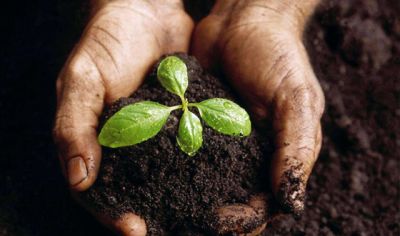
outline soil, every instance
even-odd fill
[[[324,91],[326,99],[326,108],[322,122],[324,137],[321,153],[308,184],[306,208],[301,218],[295,219],[291,216],[285,216],[270,223],[264,235],[400,235],[400,166],[399,161],[400,141],[400,17],[400,1],[361,1],[333,0],[324,2],[316,12],[305,35],[305,42],[315,71]]]
[[[219,134],[202,122],[204,128],[203,135],[203,145],[194,157],[190,157],[180,150],[176,141],[181,111],[177,110],[172,113],[165,126],[155,137],[136,145],[118,149],[103,148],[103,157],[98,179],[92,188],[83,195],[88,204],[105,215],[110,215],[115,218],[126,212],[133,212],[143,217],[146,221],[149,235],[160,235],[170,232],[174,235],[183,229],[196,228],[207,230],[211,229],[218,224],[215,212],[218,207],[235,203],[246,203],[252,195],[260,193],[271,192],[266,184],[268,163],[272,155],[272,149],[268,143],[267,138],[260,135],[254,129],[249,137],[235,137]],[[214,97],[226,98],[234,101],[235,96],[231,90],[218,79],[205,72],[195,58],[182,54],[178,54],[188,67],[189,85],[185,95],[189,102],[199,102]],[[165,90],[156,79],[156,65],[152,72],[141,87],[129,98],[121,98],[103,112],[103,122],[125,106],[139,101],[148,100],[154,101],[170,106],[180,104],[179,97]],[[247,227],[258,227],[265,222],[261,219],[254,219],[254,222],[249,222]],[[196,108],[191,111],[198,114]]]
[[[315,71],[325,93],[327,106],[323,119],[324,143],[309,183],[305,210],[302,217],[283,216],[269,224],[265,233],[271,235],[400,235],[400,164],[399,160],[400,146],[400,35],[399,0],[324,0],[311,21],[305,36],[305,41]],[[51,141],[51,129],[55,106],[54,81],[68,54],[82,31],[87,14],[80,9],[81,1],[40,0],[23,3],[10,1],[2,6],[6,33],[2,38],[1,76],[0,97],[0,142],[1,146],[0,169],[0,235],[23,236],[57,236],[112,235],[71,199],[60,172],[56,151]]]

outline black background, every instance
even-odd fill
[[[87,213],[71,200],[63,178],[60,171],[58,160],[51,136],[51,130],[56,103],[55,88],[55,83],[58,73],[74,44],[78,39],[87,17],[87,7],[78,0],[55,0],[51,1],[7,1],[1,5],[2,17],[1,52],[0,115],[0,143],[1,147],[0,182],[0,235],[111,235]]]

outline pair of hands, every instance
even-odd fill
[[[95,0],[93,4],[93,16],[61,72],[57,82],[57,92],[58,102],[54,133],[64,173],[72,189],[76,191],[86,190],[94,183],[99,169],[101,157],[101,149],[97,141],[97,131],[98,119],[105,104],[109,104],[120,97],[128,96],[139,87],[152,65],[164,54],[176,52],[189,52],[198,58],[202,65],[209,69],[221,68],[232,84],[245,100],[255,119],[264,122],[272,122],[275,133],[276,151],[271,168],[273,192],[284,208],[295,213],[302,212],[306,184],[321,147],[321,131],[320,120],[324,107],[324,99],[322,91],[310,65],[302,40],[302,35],[305,24],[319,0],[296,1],[292,0],[217,0],[210,14],[195,27],[193,21],[185,12],[181,0],[113,0]],[[144,220],[133,214],[126,214],[116,221],[103,216],[95,215],[98,219],[122,235],[146,235],[146,226]],[[240,206],[246,214],[236,216],[239,223],[241,218],[255,215],[254,205],[264,205],[260,199],[256,199],[247,206]],[[239,206],[227,206],[218,211],[221,219],[235,211],[231,209]],[[240,231],[240,225],[234,227],[220,229],[220,232]]]

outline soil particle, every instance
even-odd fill
[[[292,213],[296,216],[300,216],[304,209],[305,191],[305,186],[302,169],[302,163],[298,163],[297,165],[292,165],[290,169],[285,171],[283,174],[282,181],[279,188],[277,197],[282,204],[283,209],[285,212]]]
[[[268,174],[267,169],[271,151],[266,138],[260,135],[253,129],[251,136],[243,138],[220,135],[203,123],[203,145],[197,154],[193,157],[189,157],[179,150],[176,141],[177,129],[181,111],[174,111],[164,127],[157,136],[142,143],[128,147],[115,149],[103,148],[103,159],[98,179],[92,188],[82,196],[98,211],[111,216],[115,218],[126,212],[133,212],[141,216],[146,220],[149,235],[159,235],[168,233],[181,232],[182,228],[193,231],[216,231],[222,222],[226,227],[240,225],[242,232],[246,233],[261,225],[265,222],[265,218],[255,218],[246,222],[227,217],[221,221],[216,217],[216,211],[219,207],[230,204],[246,203],[252,195],[266,191],[269,187],[266,180]],[[185,96],[192,102],[217,97],[233,99],[234,95],[230,89],[222,84],[219,80],[205,73],[194,58],[179,54],[188,67],[189,78],[189,86]],[[102,123],[122,107],[141,100],[150,100],[171,106],[179,104],[179,98],[165,90],[157,81],[153,70],[143,86],[130,98],[121,98],[105,111]],[[245,208],[233,207],[233,209],[241,211]]]

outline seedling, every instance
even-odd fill
[[[142,101],[124,107],[107,120],[100,133],[98,139],[101,145],[113,148],[128,146],[137,144],[147,140],[153,137],[159,132],[166,122],[171,112],[178,109],[182,109],[183,113],[179,123],[177,142],[181,150],[190,156],[195,155],[198,150],[202,145],[203,141],[202,134],[203,128],[199,118],[188,109],[192,107],[197,108],[201,117],[207,125],[219,132],[227,135],[240,136],[248,136],[251,131],[251,124],[249,116],[245,110],[235,103],[229,100],[221,98],[213,98],[197,103],[190,103],[184,96],[188,86],[188,74],[186,65],[182,60],[175,56],[169,56],[162,60],[157,70],[157,76],[159,81],[164,88],[170,92],[180,97],[181,101],[180,105],[170,107],[151,101]]]

